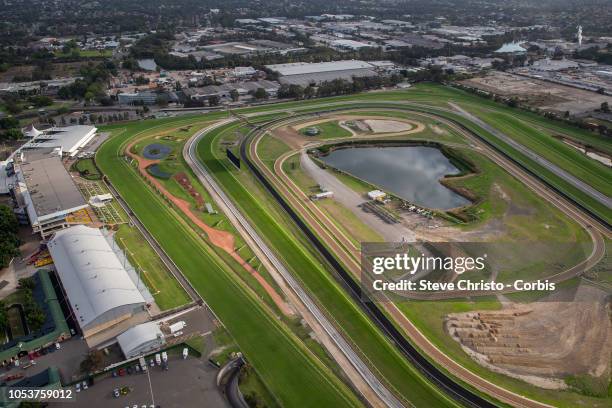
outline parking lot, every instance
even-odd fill
[[[160,366],[148,367],[148,373],[135,373],[128,375],[114,377],[110,376],[96,380],[95,384],[75,394],[77,399],[70,402],[54,404],[54,406],[70,408],[81,406],[90,408],[125,407],[159,406],[164,408],[171,407],[185,407],[204,406],[213,408],[230,407],[216,386],[216,376],[218,369],[209,364],[204,358],[189,357],[185,359],[178,353],[169,353],[168,358],[168,371],[163,370]],[[128,394],[117,398],[113,396],[113,389],[127,387],[131,390]]]

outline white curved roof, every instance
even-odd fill
[[[496,53],[520,53],[528,51],[520,45],[521,44],[517,42],[513,42],[511,43],[506,43],[502,45],[499,49],[494,52]]]
[[[164,342],[164,337],[157,323],[153,322],[147,322],[132,327],[121,334],[117,336],[117,340],[122,350],[127,357],[131,357],[133,353],[138,351],[142,346],[155,341],[158,340],[162,343]]]
[[[119,259],[99,229],[90,228],[83,225],[78,225],[57,232],[47,245],[54,262],[56,269],[81,329],[91,323],[106,312],[128,305],[144,304],[145,300]]]
[[[42,134],[43,132],[35,128],[33,124],[31,124],[22,129],[22,131],[23,135],[30,138],[36,137]]]

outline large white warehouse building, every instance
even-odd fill
[[[267,65],[265,67],[269,70],[278,74],[280,83],[288,85],[299,85],[305,87],[312,84],[317,85],[323,82],[338,79],[343,79],[351,82],[354,77],[371,77],[378,76],[374,66],[368,62],[357,60],[346,60],[340,61],[314,63],[309,63],[303,62]]]
[[[124,330],[128,327],[147,320],[146,301],[136,284],[100,230],[80,225],[57,232],[47,245],[54,262],[56,270],[75,318],[86,340],[97,334],[95,344],[119,334],[111,330],[107,336],[99,334],[109,329]]]

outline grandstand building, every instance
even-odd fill
[[[120,333],[133,326],[149,320],[146,297],[152,299],[143,283],[138,281],[137,275],[128,272],[125,258],[121,259],[116,251],[107,240],[101,230],[80,225],[57,232],[47,245],[54,262],[56,271],[71,309],[72,315],[89,346],[93,347],[114,338]]]
[[[20,149],[25,150],[43,148],[48,148],[59,149],[63,156],[75,157],[81,149],[85,146],[95,137],[97,130],[95,126],[80,125],[61,127],[54,127],[40,131],[32,125],[30,125],[22,130],[23,135],[31,139]]]
[[[88,205],[83,198],[76,184],[62,162],[59,149],[49,148],[45,149],[23,150],[18,154],[15,165],[16,181],[12,188],[13,195],[19,207],[18,218],[27,219],[32,227],[34,233],[40,233],[44,239],[54,232],[74,224],[89,223],[91,219],[87,212]]]

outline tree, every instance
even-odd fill
[[[268,95],[265,90],[266,89],[259,87],[261,88],[256,88],[258,89],[254,92],[254,96],[257,100],[266,99],[267,99]]]
[[[0,332],[2,332],[6,330],[8,323],[8,316],[7,309],[6,305],[3,300],[0,300]]]
[[[315,93],[315,88],[311,86],[309,86],[305,88],[304,93],[304,97],[308,99],[309,99],[315,96],[316,92]]]
[[[168,99],[163,95],[161,95],[156,98],[156,105],[163,108],[168,106]]]
[[[5,131],[1,138],[5,140],[17,140],[21,138],[22,134],[20,130],[16,128],[12,128]]]
[[[11,259],[19,254],[18,245],[19,247],[19,240],[17,236],[18,227],[18,223],[14,213],[7,205],[0,205],[0,231],[3,231],[0,235],[0,268],[3,268],[7,266]]]
[[[19,279],[18,284],[18,289],[33,290],[36,284],[34,279],[31,277],[25,277],[27,278],[23,278]]]
[[[81,362],[80,367],[82,373],[91,373],[98,370],[102,368],[104,360],[103,352],[100,350],[91,350],[87,355],[83,361]]]
[[[239,94],[237,90],[236,89],[232,89],[230,92],[230,96],[233,102],[237,102],[239,99]]]
[[[609,104],[608,102],[602,102],[600,108],[602,112],[606,113],[610,113],[610,109]]]
[[[219,105],[220,101],[220,97],[217,95],[210,95],[208,98],[208,102],[209,106],[215,106]]]

